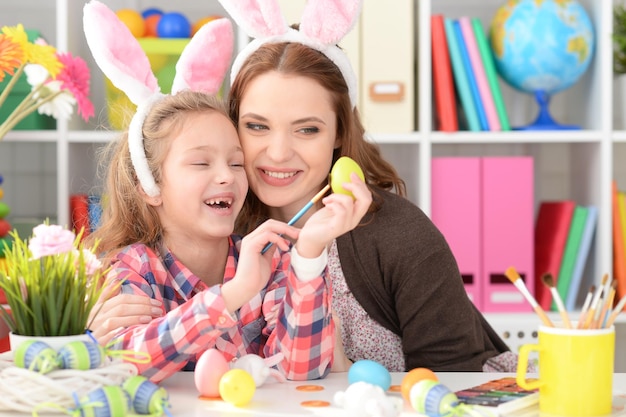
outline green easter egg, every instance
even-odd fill
[[[0,202],[0,218],[5,218],[10,212],[10,208],[6,203]]]
[[[334,193],[339,193],[349,195],[354,197],[350,191],[346,190],[343,186],[344,183],[350,182],[350,173],[355,172],[364,182],[365,180],[364,173],[358,164],[352,159],[346,156],[342,156],[336,161],[330,173],[330,184]]]

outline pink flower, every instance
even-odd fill
[[[62,90],[68,90],[73,95],[77,102],[78,108],[78,113],[86,121],[94,115],[94,107],[88,97],[90,89],[90,75],[88,66],[82,58],[78,57],[74,57],[69,53],[56,53],[63,66],[61,73],[54,79],[62,81]]]
[[[33,256],[33,259],[38,259],[44,256],[51,255],[55,255],[72,251],[75,238],[74,232],[65,229],[58,225],[52,225],[40,224],[33,229],[33,236],[29,241],[28,246]]]
[[[99,270],[102,266],[101,262],[94,253],[87,249],[82,250],[85,267],[85,271],[87,275],[92,275]],[[75,251],[76,267],[77,271],[79,269],[80,257],[80,253],[77,251]]]

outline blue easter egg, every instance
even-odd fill
[[[131,409],[131,405],[130,398],[127,392],[123,390],[121,386],[112,385],[99,388],[90,392],[84,397],[81,400],[77,407],[80,411],[80,417],[126,417]]]
[[[168,394],[165,389],[150,381],[146,377],[139,375],[128,378],[122,385],[123,389],[130,395],[132,406],[136,413],[144,415],[151,414],[161,415],[168,402]]]
[[[459,400],[455,393],[444,385],[437,381],[429,380],[421,380],[412,387],[409,394],[411,406],[420,414],[424,414],[430,417],[439,417],[451,415],[455,408],[459,406]]]
[[[348,372],[348,380],[349,384],[361,381],[376,385],[380,387],[386,392],[391,387],[391,376],[388,370],[383,366],[377,362],[370,360],[357,360],[350,368]]]
[[[150,16],[153,15],[163,15],[163,11],[161,9],[157,8],[145,8],[141,13],[142,17],[145,19]]]
[[[190,37],[191,31],[191,25],[188,19],[180,13],[173,12],[163,14],[157,26],[157,33],[159,38],[186,38]]]
[[[38,340],[28,340],[23,342],[15,349],[14,358],[15,365],[21,368],[28,369],[35,372],[47,373],[57,368],[56,358],[57,352],[46,343]]]
[[[70,369],[85,370],[98,368],[104,362],[105,354],[104,348],[95,342],[87,341],[73,341],[60,348],[57,355],[59,366],[64,369]]]

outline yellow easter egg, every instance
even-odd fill
[[[330,175],[330,184],[334,193],[339,193],[353,196],[352,193],[344,188],[343,184],[351,181],[350,178],[350,173],[355,172],[364,182],[365,180],[364,173],[359,165],[352,159],[346,156],[343,156],[338,159],[333,166]]]
[[[253,377],[247,372],[241,369],[231,369],[222,376],[219,383],[219,393],[223,400],[238,407],[245,406],[251,401],[254,395],[256,387]]]

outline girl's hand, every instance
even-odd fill
[[[300,232],[297,228],[275,220],[268,220],[242,239],[239,254],[239,258],[235,275],[232,280],[222,285],[222,295],[225,301],[227,309],[231,312],[235,311],[257,294],[266,286],[271,274],[273,252],[278,248],[284,251],[288,251],[291,243],[283,235],[294,239],[298,238]],[[264,254],[260,253],[269,242],[273,243],[272,247]]]
[[[163,316],[162,303],[158,300],[152,299],[146,296],[127,294],[121,294],[119,291],[119,286],[115,285],[114,287],[105,289],[102,295],[91,311],[89,321],[93,336],[96,338],[101,345],[105,345],[123,328],[140,324],[148,324],[152,319]]]
[[[335,238],[355,228],[366,213],[372,202],[372,195],[366,184],[353,172],[350,177],[351,182],[343,184],[344,188],[354,194],[354,199],[349,195],[334,193],[321,200],[325,206],[313,214],[307,221],[300,232],[300,236],[296,244],[298,253],[304,257],[313,258],[319,256],[327,245]]]

